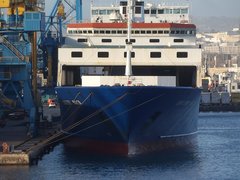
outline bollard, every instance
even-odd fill
[[[10,152],[14,152],[15,150],[15,149],[14,145],[10,145]]]
[[[9,145],[5,142],[3,142],[2,145],[2,149],[4,154],[8,154],[9,152]]]

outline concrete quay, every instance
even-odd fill
[[[29,136],[28,129],[29,124],[28,117],[26,117],[23,119],[7,119],[5,126],[0,128],[0,165],[30,165],[35,164],[41,159],[43,155],[48,153],[53,150],[54,147],[58,142],[62,135],[60,131],[60,125],[58,121],[54,122],[52,117],[59,117],[60,113],[59,107],[51,109],[44,105],[43,110],[43,117],[46,119],[41,119],[39,124],[38,131],[38,136],[34,137]]]
[[[201,104],[200,107],[199,111],[202,112],[240,112],[240,103],[232,103],[230,104],[204,104],[206,105]]]
[[[29,165],[30,163],[29,155],[25,153],[12,153],[6,154],[0,153],[0,165]]]

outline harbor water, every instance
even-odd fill
[[[240,113],[200,113],[199,118],[199,130],[197,138],[197,142],[192,152],[175,150],[173,151],[141,156],[125,157],[107,156],[79,154],[73,151],[66,150],[62,144],[56,146],[50,154],[44,156],[42,160],[37,165],[29,166],[4,166],[0,167],[0,179],[34,179],[38,180],[59,179],[92,179],[160,179],[232,179],[239,179],[240,177],[240,118]]]

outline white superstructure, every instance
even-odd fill
[[[144,22],[148,23],[152,22],[156,23],[160,23],[164,22],[169,23],[188,23],[190,22],[189,13],[189,6],[187,5],[167,5],[164,3],[160,4],[146,3],[146,4],[142,1],[136,1],[134,11],[134,22]],[[94,22],[104,22],[123,21],[127,21],[127,1],[121,1],[119,6],[114,6],[114,5],[107,7],[102,6],[100,7],[91,5],[91,21]]]
[[[147,5],[145,7],[143,1],[137,1],[135,5],[135,14],[133,18],[136,21],[132,23],[131,36],[132,50],[131,63],[133,67],[133,75],[137,77],[143,76],[172,77],[177,82],[169,83],[178,86],[200,86],[201,49],[196,44],[196,29],[195,25],[186,23],[189,22],[188,7],[170,7],[172,14],[167,15],[173,20],[160,20],[159,17],[166,18],[159,13],[155,16],[144,13],[149,8],[150,12],[155,7]],[[126,56],[127,26],[125,8],[128,2],[121,1],[119,7],[112,6],[108,8],[106,7],[92,7],[92,22],[86,23],[69,24],[67,30],[67,35],[64,46],[59,49],[58,85],[74,85],[83,84],[81,76],[85,75],[104,76],[124,76],[124,72],[126,63]],[[180,21],[180,16],[175,16],[174,12],[178,12],[174,8],[181,12],[185,13],[186,21]],[[158,13],[163,6],[157,6],[156,10]],[[96,18],[99,14],[103,15],[99,18]],[[102,14],[103,9],[107,14]]]

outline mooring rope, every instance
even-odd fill
[[[70,126],[63,130],[65,131],[69,131],[83,123],[100,113],[106,109],[110,107],[114,104],[116,103],[125,97],[128,93],[126,93],[121,96],[115,99],[115,100],[103,107],[86,117],[82,119]],[[28,152],[32,150],[34,148],[38,146],[43,145],[46,143],[48,145],[47,143],[52,140],[56,138],[57,137],[58,137],[65,133],[61,131],[61,132],[58,133],[48,138],[39,144],[35,145],[31,147],[26,150]],[[72,116],[68,116],[69,119]],[[73,113],[77,112],[75,111],[73,112],[71,113]]]
[[[81,132],[89,129],[93,127],[97,126],[110,120],[112,120],[111,119],[126,113],[138,108],[144,105],[161,97],[165,95],[166,94],[161,94],[161,95],[154,97],[139,104],[125,111],[119,113],[113,116],[107,118],[102,121],[87,127],[78,131],[74,133],[71,133],[65,136],[54,141],[48,142],[51,140],[52,140],[57,137],[58,136],[56,136],[49,138],[49,140],[44,141],[44,143],[40,145],[47,145],[53,144],[65,139]],[[77,125],[75,126],[69,130],[63,130],[59,133],[58,137],[59,136],[63,134],[69,133],[68,131],[72,130],[73,128],[77,126]],[[123,98],[124,95],[117,99],[119,99],[119,100]],[[30,147],[28,151],[32,150],[31,149]],[[108,105],[106,106],[108,106],[113,103],[113,102]],[[78,122],[74,124],[74,125],[79,123]],[[39,145],[35,145],[34,147],[38,146]],[[70,128],[65,128],[68,129]]]
[[[70,133],[71,135],[71,136],[79,133],[86,130],[98,125],[108,121],[116,117],[129,112],[142,106],[150,102],[163,96],[165,95],[163,94],[158,96],[157,96],[148,100],[133,107],[127,110],[121,112],[113,116],[109,117],[105,119],[100,122],[85,128],[74,133]],[[70,132],[64,131],[64,133],[68,133]]]
[[[79,111],[77,110],[81,107],[80,106],[73,111],[75,112],[73,112],[68,116],[69,117],[65,119],[62,123],[66,122],[69,118],[70,118],[71,114],[75,113],[77,111]],[[86,100],[82,100],[84,101],[80,104],[83,104],[91,97],[93,93],[92,92],[84,99]],[[80,94],[80,92],[78,92],[73,101],[76,101],[77,98]],[[67,112],[69,112],[71,110],[72,106],[70,106],[67,110],[65,114],[67,114]]]

